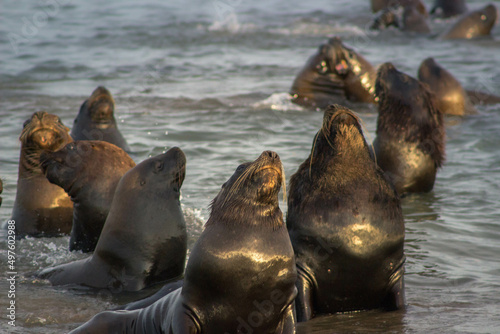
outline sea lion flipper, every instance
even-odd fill
[[[285,334],[294,334],[296,333],[295,326],[297,319],[295,308],[295,303],[291,303],[287,308],[284,314],[285,314],[285,318],[284,318],[282,326],[281,331],[280,331],[276,333]]]
[[[301,266],[297,265],[297,276],[296,286],[298,291],[297,296],[295,300],[295,307],[297,319],[298,322],[303,322],[312,319],[313,315],[313,292],[314,284],[310,276],[304,270]]]
[[[384,308],[389,311],[403,309],[405,306],[406,302],[404,290],[404,269],[403,265],[404,263],[404,259],[399,267],[393,274],[390,280],[394,282],[391,287],[384,300],[383,305]]]

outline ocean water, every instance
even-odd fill
[[[196,0],[182,1],[108,1],[40,0],[2,3],[0,35],[0,176],[4,182],[3,203],[0,209],[0,221],[9,220],[15,196],[22,124],[34,111],[44,110],[59,115],[67,127],[71,126],[82,102],[99,85],[105,85],[115,97],[119,128],[131,147],[133,159],[138,162],[178,145],[187,155],[187,172],[182,191],[182,203],[192,247],[208,216],[208,205],[241,161],[253,160],[264,150],[275,150],[282,159],[288,179],[309,153],[314,135],[321,125],[322,113],[303,109],[291,103],[287,93],[295,76],[307,59],[327,37],[337,35],[375,65],[391,60],[400,70],[414,76],[422,59],[432,56],[459,79],[465,87],[500,94],[500,27],[494,28],[492,37],[473,41],[440,41],[431,36],[408,35],[395,30],[372,32],[366,29],[373,17],[368,1],[331,0],[289,1]],[[298,333],[496,333],[500,330],[500,105],[478,106],[480,114],[462,119],[447,118],[447,162],[439,172],[433,192],[405,197],[402,202],[406,224],[406,287],[407,309],[385,313],[375,311],[323,316],[297,326]],[[6,231],[0,233],[0,333],[66,333],[99,312],[151,292],[116,296],[104,291],[94,292],[50,286],[47,282],[33,279],[30,274],[39,269],[87,256],[67,251],[68,237],[19,240],[16,245],[16,328],[7,324],[8,291]],[[375,106],[359,104],[352,107],[364,120],[368,140],[373,141],[377,115]],[[454,21],[450,19],[432,21],[433,34],[438,34]],[[469,8],[479,8],[489,1],[468,1]],[[286,203],[282,203],[281,209],[286,213]]]

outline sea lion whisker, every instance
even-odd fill
[[[282,176],[281,180],[283,192],[283,201],[286,205],[287,203],[287,196],[286,183],[286,179],[285,172],[283,164],[281,164],[281,176]]]
[[[237,192],[250,173],[253,169],[252,167],[254,166],[248,166],[243,172],[237,179],[234,183],[227,191],[222,193],[224,196],[224,198],[221,204],[221,207],[224,207],[232,196]]]

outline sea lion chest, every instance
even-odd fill
[[[211,330],[215,329],[232,332],[254,312],[260,312],[261,316],[258,325],[259,331],[267,332],[277,327],[282,319],[283,312],[296,296],[295,285],[296,273],[293,250],[286,229],[282,227],[273,231],[271,226],[264,228],[260,226],[245,227],[239,226],[235,222],[234,226],[209,226],[198,242],[191,255],[186,272],[183,296],[186,303],[198,316],[202,324]]]

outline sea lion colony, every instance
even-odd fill
[[[305,321],[322,314],[380,308],[392,310],[404,307],[403,254],[404,225],[399,198],[409,192],[427,192],[432,190],[438,168],[442,167],[445,157],[443,115],[465,115],[477,113],[472,103],[498,102],[495,96],[467,92],[451,74],[430,58],[422,62],[418,74],[419,80],[399,71],[389,62],[377,69],[338,38],[331,38],[311,58],[293,83],[291,93],[296,103],[325,111],[323,123],[313,141],[311,153],[291,179],[286,226],[277,199],[278,191],[287,184],[278,154],[267,150],[253,162],[239,166],[212,203],[212,212],[188,262],[184,281],[138,310],[127,313],[105,312],[74,332],[95,332],[96,328],[110,333],[133,322],[137,332],[175,332],[215,333],[247,330],[248,323],[239,319],[254,311],[241,300],[269,299],[272,303],[259,327],[264,332],[293,333],[295,321]],[[82,105],[71,133],[55,115],[37,111],[25,124],[20,139],[22,143],[16,200],[12,217],[17,222],[18,234],[41,237],[68,234],[73,226],[71,249],[96,250],[88,259],[42,271],[38,275],[56,284],[79,284],[119,291],[132,291],[182,275],[186,253],[186,233],[178,196],[185,175],[186,161],[182,151],[176,148],[136,165],[124,151],[94,140],[108,141],[131,151],[114,120],[114,100],[106,88],[98,87]],[[90,186],[88,174],[105,172],[92,170],[79,179],[83,166],[95,163],[113,169],[110,154],[95,158],[91,152],[103,146],[118,157],[113,161],[124,166],[107,189],[98,188],[90,195],[84,191],[85,200],[106,193],[105,204],[87,205],[86,214],[104,206],[98,213],[102,222],[92,236],[75,230],[75,219],[83,219],[76,211],[81,203],[79,192]],[[489,34],[496,20],[496,7],[490,5],[460,17],[440,38],[471,38]],[[350,101],[379,104],[379,116],[373,149],[364,139],[360,116],[346,108],[332,103],[349,104]],[[157,233],[165,233],[168,240],[154,238],[149,228],[140,232],[149,247],[145,255],[142,248],[129,243],[132,239],[127,233],[139,234],[127,222],[127,216],[144,210],[159,222],[147,221]],[[403,12],[427,16],[420,2],[398,1],[384,5],[372,2],[374,10],[393,10],[394,6],[403,6]],[[461,2],[451,9],[444,1],[437,1],[430,15],[446,17],[464,13],[465,5]],[[260,276],[256,281],[235,283],[233,275],[243,269],[249,272],[236,278]],[[223,252],[223,257],[206,260],[206,253]],[[444,80],[452,83],[453,89],[447,92],[440,84]],[[235,243],[228,235],[240,234],[244,241]],[[369,244],[374,237],[378,245],[357,248],[358,243]],[[241,259],[231,260],[233,252],[246,253]],[[254,257],[269,258],[264,268]],[[385,261],[391,259],[389,268],[372,259]],[[352,274],[380,281],[353,279]],[[65,150],[80,151],[72,159]],[[26,191],[41,193],[27,199]],[[159,176],[169,180],[164,183],[155,181]],[[213,308],[223,309],[222,314],[214,314]],[[136,192],[134,199],[126,195]],[[235,289],[228,294],[225,288]],[[388,11],[386,17],[396,15]]]

